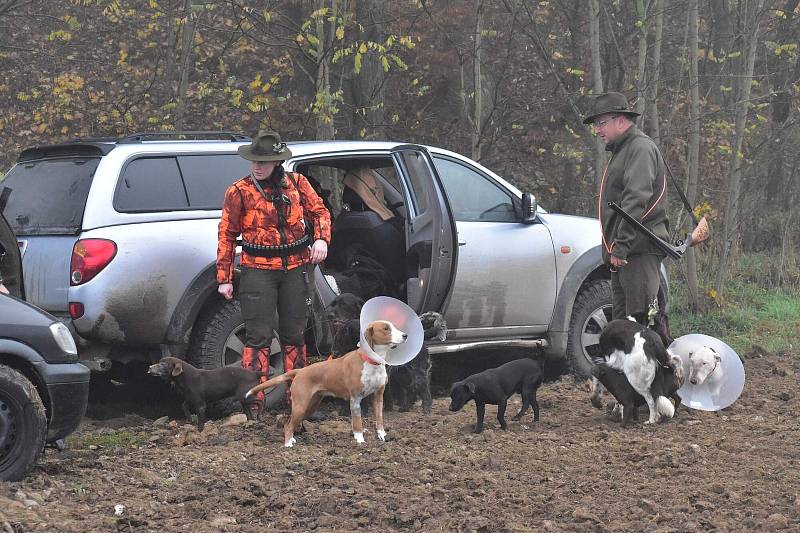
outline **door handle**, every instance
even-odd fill
[[[462,239],[458,239],[458,246],[462,246],[466,245],[466,241]]]

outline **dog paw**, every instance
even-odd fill
[[[363,434],[364,433],[356,433],[354,432],[353,434],[355,439],[357,443],[361,444],[365,442],[365,440]]]
[[[386,440],[386,436],[387,434],[385,430],[381,429],[379,429],[378,431],[377,429],[377,434],[378,438],[382,441],[384,441]]]
[[[296,443],[296,439],[293,437],[286,441],[284,445],[287,448],[291,448]]]

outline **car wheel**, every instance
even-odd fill
[[[611,319],[612,303],[612,296],[610,280],[596,280],[586,285],[577,296],[573,308],[569,329],[567,345],[567,356],[573,371],[579,377],[589,377],[593,363],[593,357],[599,356],[599,341],[600,333]]]
[[[47,420],[43,403],[35,387],[25,376],[13,369],[0,365],[0,480],[13,481],[21,479],[31,470],[44,447],[47,429]]]
[[[202,312],[194,326],[187,359],[191,364],[199,368],[211,369],[231,365],[240,365],[245,339],[245,329],[239,301],[235,300],[215,300]],[[283,373],[283,359],[279,342],[274,337],[270,352],[270,375],[277,375]],[[265,398],[265,406],[271,406],[284,397],[285,385],[282,384],[267,391]],[[212,415],[226,414],[236,409],[233,401],[221,402],[219,408],[214,406]]]

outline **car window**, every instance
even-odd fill
[[[75,234],[80,231],[84,211],[89,191],[95,171],[100,161],[99,158],[65,158],[61,159],[47,159],[20,163],[13,167],[0,183],[0,190],[7,186],[11,191],[4,212],[5,217],[11,227],[18,236],[42,234]]]
[[[435,157],[435,164],[447,194],[456,221],[505,222],[517,222],[517,217],[512,199],[509,194],[476,170],[458,162],[446,158]]]
[[[176,160],[173,156],[159,158],[142,158],[134,160],[127,164],[117,185],[114,201],[114,206],[117,211],[124,212],[140,212],[187,209],[189,204]]]
[[[194,209],[221,209],[226,189],[235,181],[250,174],[250,162],[235,154],[214,154],[212,155],[200,155],[178,156],[177,160],[182,174],[190,207]]]
[[[363,167],[369,167],[375,172],[383,187],[386,202],[401,216],[405,216],[402,191],[399,177],[395,169],[394,163],[388,157],[352,158],[342,159],[327,159],[323,161],[297,164],[295,170],[306,176],[316,188],[314,181],[318,183],[318,191],[331,211],[334,218],[341,212],[343,203],[344,179],[348,169]]]

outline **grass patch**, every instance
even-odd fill
[[[79,434],[71,436],[69,440],[70,447],[77,449],[85,449],[95,445],[99,448],[128,448],[134,446],[139,446],[145,444],[147,440],[145,435],[138,435],[126,430],[113,430],[108,432],[96,433]]]
[[[785,351],[794,354],[800,350],[798,339],[800,335],[800,289],[793,287],[783,289],[763,286],[759,276],[764,267],[764,263],[773,259],[759,255],[749,255],[741,258],[731,270],[730,280],[725,288],[724,301],[719,305],[713,304],[704,312],[692,313],[688,305],[688,293],[685,282],[680,272],[673,268],[671,274],[671,286],[672,306],[670,314],[670,321],[674,337],[689,333],[702,333],[719,338],[728,344],[741,355],[752,350],[756,345],[770,352]]]

